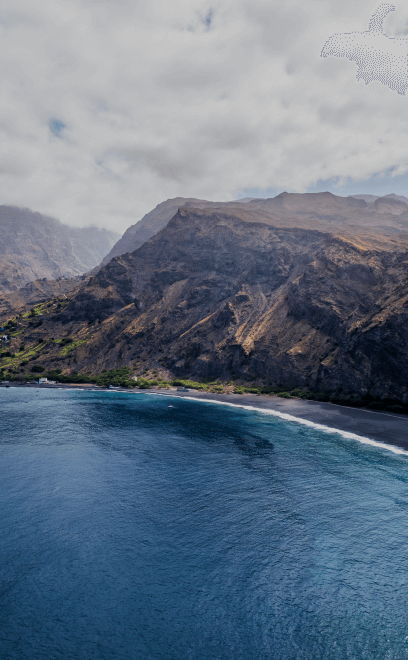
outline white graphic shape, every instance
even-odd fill
[[[321,53],[321,57],[333,56],[346,58],[356,63],[358,67],[357,80],[363,79],[366,84],[378,80],[403,96],[408,86],[408,39],[391,38],[383,33],[383,21],[389,12],[396,10],[393,5],[384,2],[376,11],[370,19],[368,31],[336,34],[329,38],[324,45]]]

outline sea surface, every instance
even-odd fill
[[[256,411],[145,393],[25,389],[0,389],[0,658],[4,660],[289,660],[408,659],[408,457]]]

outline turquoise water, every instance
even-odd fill
[[[4,660],[102,659],[167,660],[284,660],[408,659],[408,457],[257,412],[182,399],[132,393],[15,389],[0,389],[0,657]]]

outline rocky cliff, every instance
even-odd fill
[[[0,292],[5,293],[17,290],[28,282],[43,278],[52,279],[65,276],[72,277],[86,272],[98,265],[117,240],[118,235],[112,232],[94,227],[82,228],[74,228],[64,225],[57,220],[23,209],[7,206],[0,206]]]
[[[380,234],[377,218],[385,215],[385,230],[389,230],[392,217],[402,224],[401,217],[373,210],[371,232],[367,230],[368,220],[365,214],[361,223],[366,231],[353,231],[349,221],[340,229],[329,215],[307,219],[313,200],[307,199],[300,217],[301,196],[284,197],[269,205],[294,207],[293,219],[303,226],[284,226],[283,216],[264,209],[248,211],[249,202],[234,210],[181,208],[166,226],[135,252],[114,258],[75,292],[69,303],[54,311],[50,307],[38,328],[21,320],[22,337],[28,342],[37,343],[37,338],[70,336],[74,341],[73,349],[61,355],[52,345],[41,358],[43,366],[80,371],[93,372],[124,365],[155,369],[160,374],[194,378],[238,378],[289,387],[308,387],[315,390],[389,396],[407,402],[408,336],[408,235],[394,229],[388,235]],[[339,203],[323,196],[322,206]]]

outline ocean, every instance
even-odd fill
[[[2,388],[0,392],[0,655],[3,660],[285,660],[408,659],[408,456],[354,438],[257,411],[174,397],[132,392]]]

